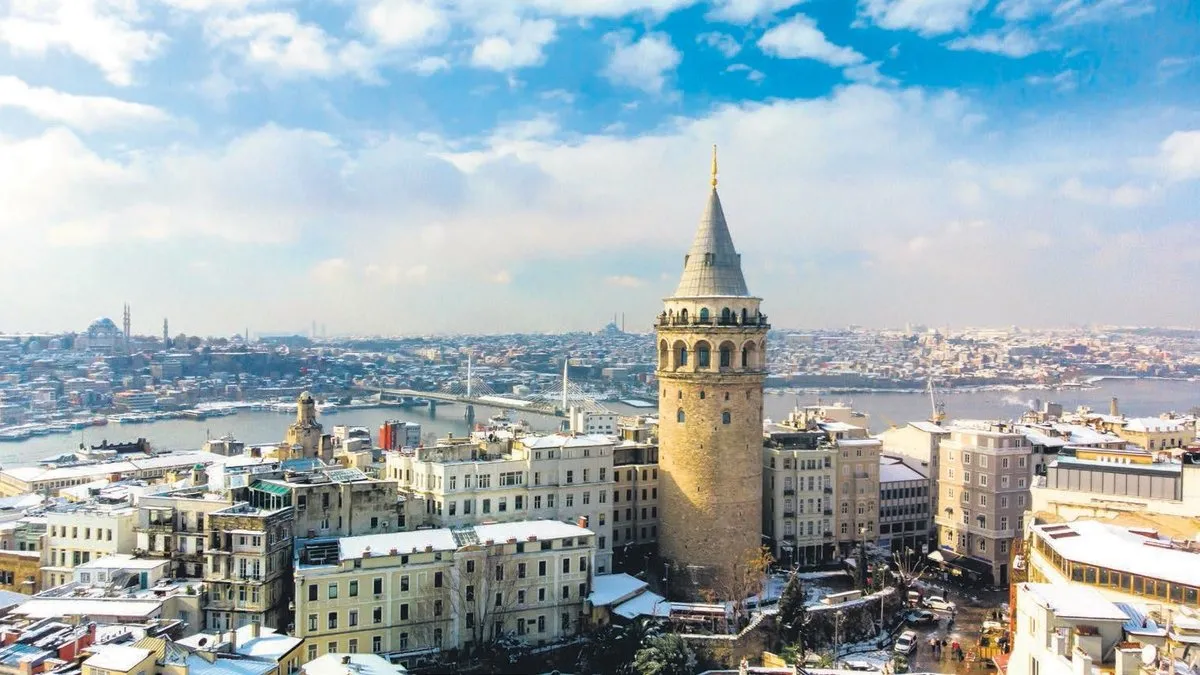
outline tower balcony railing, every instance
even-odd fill
[[[757,315],[743,317],[734,313],[727,319],[720,316],[710,317],[706,319],[701,319],[695,316],[684,317],[677,315],[669,315],[665,312],[659,314],[657,327],[704,326],[735,327],[769,327],[768,318],[765,314],[758,313]]]

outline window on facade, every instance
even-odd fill
[[[351,597],[357,597],[358,595],[359,584],[357,580],[353,580],[349,582],[348,589],[348,595]]]
[[[409,592],[409,585],[410,579],[408,575],[402,575],[401,578],[401,592]]]
[[[383,580],[381,577],[373,578],[372,586],[373,584],[373,592],[375,595],[379,595],[383,593]]]
[[[328,612],[328,629],[332,630],[336,629],[338,624],[338,616],[337,612]]]
[[[727,425],[731,423],[731,413],[728,411],[722,411],[722,423]]]
[[[685,414],[684,410],[680,407],[677,411],[676,419],[677,417],[677,423],[685,423]]]
[[[336,599],[338,596],[338,583],[330,583],[328,587],[328,599]]]

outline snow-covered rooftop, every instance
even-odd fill
[[[648,587],[646,582],[624,573],[595,575],[592,585],[592,591],[588,597],[588,601],[594,606],[600,607],[609,605],[623,600]]]
[[[1200,588],[1200,552],[1171,547],[1168,542],[1136,533],[1119,526],[1097,521],[1081,520],[1065,524],[1039,525],[1034,527],[1050,547],[1068,560],[1127,573]]]
[[[1021,586],[1035,601],[1061,618],[1096,620],[1108,620],[1124,622],[1128,620],[1126,614],[1112,602],[1107,600],[1096,589],[1076,584],[1050,584],[1026,583]]]
[[[614,613],[626,619],[633,619],[641,616],[670,617],[671,603],[667,602],[665,598],[653,592],[645,591],[613,608]]]
[[[127,672],[149,657],[151,652],[146,649],[123,645],[103,645],[94,648],[97,652],[85,661],[85,665],[93,668],[121,672]]]
[[[899,458],[888,456],[880,456],[879,479],[881,484],[897,482],[926,480],[928,477],[914,468],[907,465]]]
[[[446,528],[440,528],[340,538],[338,542],[340,560],[361,559],[367,551],[376,556],[388,555],[394,548],[401,555],[424,550],[429,546],[435,551],[454,551],[460,547],[453,530]],[[529,520],[473,526],[474,531],[480,542],[488,541],[503,542],[513,538],[524,542],[530,537],[545,540],[592,535],[593,531],[571,524],[554,520]]]

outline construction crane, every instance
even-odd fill
[[[945,405],[944,401],[936,395],[936,390],[934,384],[934,379],[932,375],[929,375],[927,389],[929,394],[931,406],[931,416],[930,421],[940,426],[946,417],[945,410]]]

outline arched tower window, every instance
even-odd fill
[[[678,423],[685,423],[685,411],[681,408],[677,410],[677,414],[676,418]]]
[[[664,340],[660,341],[659,350],[659,369],[667,369],[669,366],[669,348],[667,342]]]
[[[741,311],[741,322],[744,326],[748,321],[748,310],[744,308]]]
[[[722,309],[721,318],[721,324],[728,325],[731,321],[731,310],[727,307]]]
[[[675,362],[673,367],[678,368],[686,366],[688,361],[688,351],[686,343],[682,341],[676,341],[673,347],[673,353]]]
[[[710,368],[710,347],[708,343],[702,341],[696,344],[697,368]]]
[[[721,343],[719,350],[719,368],[729,368],[733,366],[733,354],[734,348],[733,344],[729,342]]]
[[[727,411],[722,411],[722,424],[727,425],[731,423],[731,412]]]
[[[709,322],[709,310],[706,308],[701,308],[699,314],[699,323],[705,324]]]
[[[683,324],[688,324],[688,312],[686,308],[683,308],[680,313],[680,319]]]

